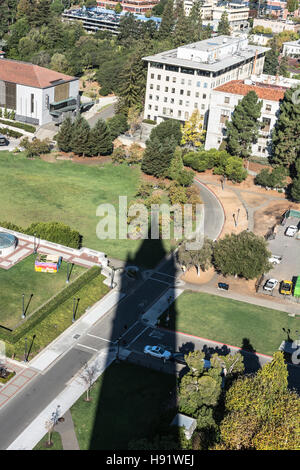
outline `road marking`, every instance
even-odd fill
[[[97,352],[101,351],[95,348],[90,347],[79,343],[77,343],[77,346],[79,346],[92,350],[96,352]]]
[[[130,347],[132,343],[138,339],[148,328],[149,330],[149,326],[146,326],[131,342],[126,346],[129,347]]]
[[[87,336],[88,336],[98,339],[111,343],[113,342],[107,339],[103,338],[102,337],[91,334],[87,334]]]
[[[150,279],[155,281],[158,282],[165,284],[169,286],[170,286],[171,282],[163,281],[159,279],[157,279],[152,276]]]

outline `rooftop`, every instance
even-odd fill
[[[45,88],[76,79],[73,77],[33,64],[4,58],[0,60],[0,80],[27,86],[38,88]]]
[[[280,86],[269,84],[252,82],[249,80],[251,84],[247,84],[248,81],[238,80],[233,80],[224,84],[215,88],[214,91],[217,91],[246,96],[250,91],[254,91],[257,94],[258,98],[273,101],[278,101],[283,99],[287,87]]]
[[[219,36],[179,47],[176,49],[162,52],[152,56],[145,57],[144,60],[151,62],[156,62],[178,66],[189,67],[196,69],[216,72],[223,69],[242,62],[253,57],[257,54],[265,53],[270,48],[254,45],[249,45],[247,38],[234,37],[221,35]]]

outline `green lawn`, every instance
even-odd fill
[[[16,343],[12,344],[6,342],[6,353],[9,358],[14,354],[17,360],[24,360],[24,351],[25,341],[24,336],[28,337],[28,344],[29,354],[28,359],[30,360],[47,345],[57,337],[67,328],[72,325],[73,309],[73,295],[68,299],[62,303],[35,326],[32,326]],[[104,276],[98,275],[76,292],[75,297],[80,299],[78,305],[76,315],[76,319],[80,318],[86,311],[86,309],[102,298],[110,289],[103,283]]]
[[[175,376],[165,374],[138,366],[126,363],[117,364],[113,363],[97,381],[91,392],[92,402],[84,402],[85,394],[71,408],[72,417],[79,444],[81,450],[95,449],[93,450],[126,450],[130,441],[147,437],[166,421],[170,422],[174,416],[162,417],[162,413],[166,413],[165,404],[170,392],[175,386]]]
[[[281,328],[291,328],[291,335],[295,340],[296,334],[296,330],[300,331],[300,317],[289,317],[287,313],[250,304],[203,293],[185,292],[176,300],[171,309],[171,320],[170,327],[179,331],[208,339],[217,341],[239,347],[245,346],[249,343],[257,352],[272,355],[278,348],[282,340],[286,339],[286,335]]]
[[[53,446],[49,447],[47,445],[48,438],[48,434],[44,436],[44,438],[35,446],[33,450],[63,450],[62,442],[60,434],[57,432],[53,432],[52,434],[51,441],[53,442]]]
[[[0,305],[0,325],[13,329],[21,320],[22,310],[22,294],[25,293],[24,302],[26,315],[30,315],[33,311],[66,286],[67,270],[67,264],[63,263],[57,273],[45,273],[35,272],[34,265],[35,255],[31,255],[8,270],[0,269],[0,284],[1,288]],[[74,265],[71,273],[70,282],[87,269]]]
[[[139,185],[140,171],[138,167],[130,167],[126,165],[114,165],[109,163],[90,166],[63,161],[49,163],[39,159],[31,160],[25,158],[23,154],[16,154],[0,151],[0,184],[1,192],[0,221],[9,221],[26,228],[33,222],[54,220],[65,223],[78,230],[83,236],[83,245],[107,253],[113,257],[124,259],[128,256],[133,257],[141,245],[142,241],[124,239],[120,240],[116,239],[99,240],[96,235],[96,228],[100,218],[96,214],[96,210],[99,204],[104,203],[114,204],[118,216],[118,206],[119,196],[128,196],[128,202],[133,198]],[[156,256],[151,248],[146,256],[143,252],[143,259],[146,265],[151,266],[156,264],[161,253]]]

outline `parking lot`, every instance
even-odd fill
[[[292,237],[285,236],[285,232],[288,226],[293,225],[300,227],[300,220],[295,217],[289,217],[283,226],[281,225],[278,226],[275,238],[268,241],[270,252],[271,250],[272,255],[278,255],[282,257],[280,264],[276,264],[273,269],[266,274],[260,288],[260,291],[267,295],[271,295],[275,297],[283,297],[279,292],[279,288],[281,280],[286,280],[295,282],[297,277],[300,276],[300,239],[296,239],[296,234]],[[263,288],[264,283],[271,278],[275,278],[280,282],[272,292],[265,291]],[[286,296],[286,300],[297,302],[297,299],[290,295]]]

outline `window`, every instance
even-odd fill
[[[174,98],[171,98],[170,101],[171,104],[174,104]]]
[[[164,97],[164,102],[167,102],[167,97]]]
[[[166,114],[166,108],[164,106],[163,110],[163,114]]]
[[[168,87],[165,87],[165,92],[168,92]]]
[[[179,100],[179,105],[181,105],[182,107],[183,101],[181,100]]]
[[[151,94],[149,96],[149,100],[153,100],[151,99],[153,98]]]
[[[203,110],[205,109],[205,105],[203,103],[201,106],[202,111]]]
[[[190,104],[190,102],[188,101],[186,101],[185,106],[187,106],[187,108]]]
[[[189,89],[187,92],[187,96],[191,96],[191,93]]]
[[[161,75],[158,75],[157,78],[159,81],[161,79]]]
[[[230,98],[229,97],[225,97],[224,102],[225,103],[227,104],[230,103]]]
[[[160,89],[160,85],[157,85],[156,90],[159,91]]]
[[[196,83],[197,87],[200,87],[201,86],[201,82],[199,81],[197,81],[197,85]]]
[[[188,86],[191,86],[192,85],[192,81],[190,80],[188,80]]]
[[[264,118],[263,116],[262,121],[263,125],[261,130],[264,132],[269,132],[270,130],[271,119],[267,118]]]
[[[157,102],[158,100],[159,102],[159,96],[157,94],[155,98]]]
[[[268,104],[266,104],[266,111],[271,111],[272,110],[272,106]]]
[[[184,94],[184,90],[180,90],[180,95],[183,95]]]
[[[158,111],[158,106],[155,106],[155,111]]]
[[[181,117],[181,111],[179,109],[178,113],[178,117]]]
[[[31,94],[31,113],[34,113],[34,94]]]
[[[194,103],[194,108],[197,109],[198,107],[198,103]]]
[[[204,88],[207,88],[208,86],[207,82],[204,82]]]
[[[150,84],[150,89],[153,89],[154,88],[153,84]]]
[[[172,93],[175,93],[175,88],[172,88]]]
[[[176,83],[176,77],[173,77],[172,80],[173,83]]]
[[[185,83],[185,79],[181,79],[181,84],[184,84]]]
[[[169,81],[169,78],[171,77],[167,76],[166,77],[166,81]]]
[[[185,120],[188,120],[189,118],[189,113],[187,112],[185,112],[184,117]]]
[[[151,79],[154,79],[154,74],[152,72],[151,77]]]
[[[221,110],[220,121],[221,124],[225,124],[229,118],[230,114],[231,113],[227,110]]]
[[[208,95],[204,94],[203,95],[203,99],[206,99],[206,96]]]
[[[199,98],[199,92],[196,92],[195,95],[196,98]]]
[[[148,109],[151,110],[152,109],[152,105],[148,105]]]

